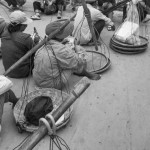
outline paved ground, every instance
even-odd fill
[[[64,138],[68,144],[71,150],[135,150],[149,150],[150,148],[150,102],[150,67],[150,46],[144,53],[136,55],[125,55],[117,53],[111,50],[109,52],[105,50],[107,57],[110,52],[111,67],[108,71],[102,74],[101,80],[97,81],[91,81],[91,85],[81,97],[77,101],[74,105],[73,115],[68,125],[64,128],[58,131],[58,135]],[[17,130],[12,113],[11,105],[9,103],[5,105],[2,126],[3,128],[0,139],[0,150],[12,150],[16,146],[29,134],[25,133],[20,134]],[[44,37],[44,31],[46,24],[56,19],[56,16],[42,16],[42,21],[35,21],[27,28],[26,32],[31,33],[33,32],[33,27],[35,26],[42,37]],[[13,89],[17,96],[21,96],[21,89],[23,80],[11,79],[14,84]],[[33,149],[38,150],[47,150],[49,147],[49,137],[47,136]],[[113,33],[104,29],[101,36],[106,45],[109,46],[109,41]],[[24,8],[24,9],[28,16],[33,15],[32,4],[33,0],[28,0]],[[5,8],[0,6],[0,15],[6,18],[7,22],[9,20],[8,15],[10,12]],[[150,23],[142,26],[142,35],[150,35]],[[114,16],[114,21],[118,26],[121,22],[121,13],[116,12]],[[67,10],[64,14],[64,18],[67,18],[71,16],[71,11]],[[0,61],[0,74],[4,73],[2,62]],[[34,84],[31,79],[29,91],[30,91],[34,88]],[[72,84],[76,82],[79,78],[73,76]],[[90,49],[93,47],[87,47]]]

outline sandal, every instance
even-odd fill
[[[40,16],[36,15],[34,15],[30,17],[32,18],[30,19],[35,20],[41,20]]]

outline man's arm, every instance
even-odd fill
[[[67,46],[65,46],[61,48],[59,52],[58,52],[56,57],[57,57],[58,62],[59,60],[59,64],[62,69],[66,69],[77,70],[79,69],[80,71],[81,66],[82,68],[85,63],[85,60],[80,57],[79,56],[76,52],[69,47]]]
[[[111,20],[111,19],[105,16],[101,11],[97,10],[96,18],[101,19],[105,21],[106,25],[110,25],[113,26],[114,24]]]

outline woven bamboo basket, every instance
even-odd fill
[[[27,121],[24,115],[25,108],[27,104],[35,98],[39,96],[47,96],[51,98],[53,103],[53,107],[54,107],[51,113],[57,109],[68,97],[69,95],[66,93],[56,89],[49,88],[46,88],[42,89],[38,89],[32,92],[25,96],[21,97],[15,106],[13,112],[16,123],[17,128],[18,126],[18,130],[21,134],[23,131],[32,132],[33,132],[37,130],[38,128],[38,126],[35,126],[27,122]],[[56,123],[56,128],[57,130],[66,125],[69,121],[70,120],[73,109],[73,106],[71,106],[59,119]]]

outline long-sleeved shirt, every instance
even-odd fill
[[[81,58],[79,57],[77,53],[68,46],[60,43],[60,42],[53,40],[52,40],[45,46],[44,46],[36,52],[35,56],[33,74],[33,78],[36,84],[41,87],[50,88],[57,88],[59,89],[61,83],[61,79],[63,83],[63,79],[61,75],[60,79],[60,72],[63,76],[64,73],[65,75],[66,81],[73,71],[80,72],[82,71],[85,61]],[[54,85],[55,82],[58,85]]]
[[[83,6],[80,6],[77,11],[77,15],[76,15],[74,23],[74,27],[73,36],[76,38],[77,42],[77,43],[84,44],[88,43],[91,39],[92,38],[92,34],[91,34],[87,20],[84,14],[84,11]],[[107,25],[113,25],[113,23],[109,17],[108,19],[105,15],[101,14],[103,13],[92,6],[93,5],[87,4],[88,9],[89,9],[91,14],[91,18],[93,22],[94,25],[98,20],[104,20]]]

